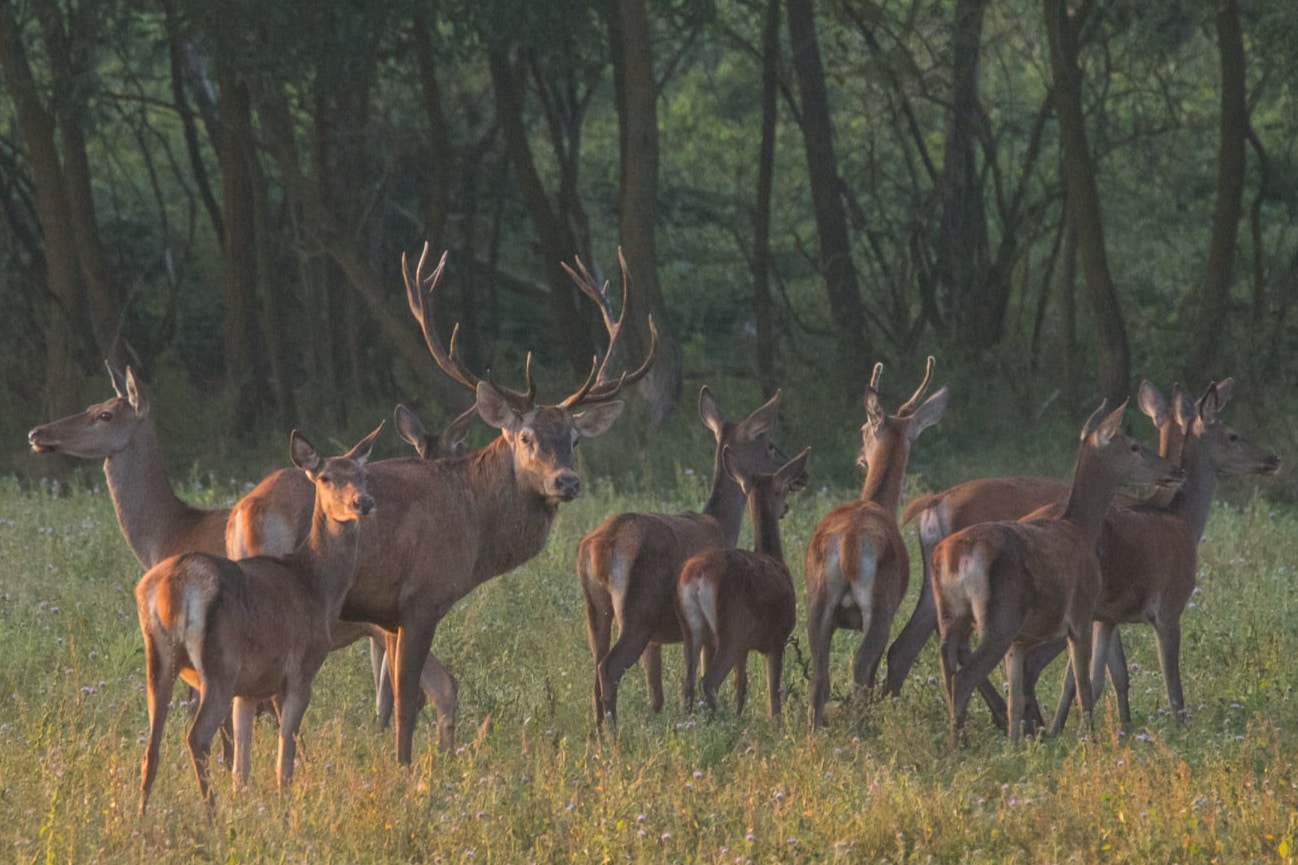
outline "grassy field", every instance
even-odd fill
[[[877,705],[862,729],[850,722],[843,704],[855,634],[837,635],[830,728],[812,735],[805,727],[807,676],[804,626],[785,666],[788,718],[781,730],[764,717],[765,683],[756,674],[746,715],[723,711],[713,721],[681,710],[679,650],[666,651],[669,700],[662,715],[649,714],[638,670],[624,679],[617,735],[597,737],[591,715],[591,664],[573,558],[578,537],[611,511],[695,508],[706,479],[682,471],[668,493],[623,495],[603,485],[564,509],[546,551],[527,565],[471,594],[442,625],[434,649],[460,680],[460,746],[453,756],[436,753],[427,712],[417,735],[414,767],[395,766],[392,734],[374,728],[366,651],[357,644],[326,662],[304,725],[302,763],[291,792],[274,789],[274,729],[259,723],[250,790],[234,796],[222,777],[215,823],[206,821],[184,745],[184,713],[171,716],[149,815],[137,818],[139,767],[147,725],[142,649],[131,589],[141,572],[120,536],[103,491],[21,490],[0,480],[0,860],[19,862],[700,862],[1269,862],[1290,860],[1298,849],[1298,670],[1298,605],[1292,583],[1298,560],[1298,512],[1247,496],[1214,512],[1201,552],[1198,594],[1186,616],[1183,664],[1190,719],[1180,727],[1168,715],[1150,629],[1123,629],[1132,663],[1133,725],[1121,731],[1111,695],[1098,708],[1095,735],[1082,739],[1074,723],[1061,738],[1012,750],[976,703],[967,748],[951,750],[933,646],[926,650],[902,699]],[[783,528],[798,584],[803,547],[818,518],[854,491],[821,489],[795,496]],[[232,500],[234,487],[185,493],[211,505]],[[1060,671],[1054,669],[1041,691],[1051,709]]]

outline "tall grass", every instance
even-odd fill
[[[596,480],[583,498],[563,508],[547,549],[526,566],[471,593],[441,625],[434,649],[460,680],[459,749],[452,755],[437,753],[427,710],[417,734],[414,766],[395,766],[393,735],[375,728],[366,654],[360,645],[336,653],[323,668],[303,729],[302,762],[291,791],[274,789],[274,730],[266,721],[257,727],[251,788],[235,796],[222,779],[215,821],[206,820],[184,746],[184,712],[172,714],[149,815],[137,818],[139,767],[147,725],[142,650],[131,590],[141,571],[121,540],[107,495],[97,490],[22,490],[0,481],[0,857],[15,862],[653,862],[1271,862],[1291,859],[1298,848],[1297,673],[1298,609],[1292,582],[1298,562],[1298,512],[1253,498],[1215,510],[1200,555],[1200,590],[1184,620],[1183,662],[1190,719],[1179,727],[1168,714],[1151,631],[1130,625],[1123,631],[1132,665],[1133,724],[1121,731],[1112,699],[1101,701],[1094,734],[1082,738],[1074,725],[1059,739],[1012,750],[976,705],[964,750],[950,748],[934,650],[928,647],[901,699],[877,705],[860,728],[842,707],[856,634],[838,633],[829,730],[806,731],[807,658],[801,625],[785,669],[788,717],[780,729],[765,719],[762,676],[743,718],[724,707],[715,719],[685,712],[673,695],[662,715],[650,715],[638,673],[624,679],[617,733],[595,735],[591,704],[592,670],[572,556],[579,536],[611,511],[672,510],[698,506],[707,478],[665,459],[655,468],[667,482],[626,492]],[[839,485],[794,496],[783,532],[797,582],[804,545],[819,517],[855,492]],[[680,652],[667,649],[666,676],[674,689],[681,679]],[[1047,703],[1058,686],[1058,669],[1040,690]]]

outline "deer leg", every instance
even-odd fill
[[[145,643],[146,654],[147,696],[149,719],[149,736],[142,767],[141,792],[139,811],[143,817],[151,788],[155,779],[159,760],[160,744],[177,673],[170,658],[164,658],[153,641],[146,636]]]
[[[768,685],[768,699],[769,713],[772,719],[778,722],[781,718],[781,704],[782,700],[781,687],[784,647],[784,643],[780,643],[766,655],[766,662]]]
[[[613,614],[611,600],[607,594],[593,596],[591,591],[584,586],[589,641],[593,662],[594,674],[593,705],[597,727],[603,723],[603,696],[601,686],[600,667],[609,652]]]
[[[685,667],[682,689],[682,703],[686,712],[692,713],[694,709],[696,679],[698,674],[699,658],[701,647],[696,643],[693,632],[686,623],[682,623],[683,648]]]
[[[1036,694],[1036,687],[1043,672],[1054,658],[1066,649],[1068,643],[1063,639],[1054,639],[1034,646],[1028,651],[1025,661],[1025,683],[1024,726],[1025,732],[1032,734],[1044,731],[1049,735],[1054,735],[1053,721],[1050,729],[1046,727],[1041,707]]]
[[[598,668],[599,690],[601,701],[600,709],[602,716],[611,722],[616,724],[617,689],[622,677],[634,662],[642,656],[650,642],[651,634],[647,629],[634,627],[629,623],[623,623],[627,626],[620,632],[618,639],[600,662]]]
[[[1092,652],[1091,628],[1088,623],[1070,629],[1069,638],[1069,651],[1071,664],[1076,680],[1077,694],[1080,706],[1084,716],[1084,722],[1087,733],[1094,730],[1093,718],[1094,693],[1092,688],[1089,664]]]
[[[372,675],[375,687],[375,710],[378,729],[385,729],[391,721],[394,704],[394,687],[387,657],[388,650],[387,637],[370,636],[370,658]]]
[[[953,742],[958,744],[967,718],[968,704],[978,683],[986,679],[1003,659],[1019,629],[1017,625],[1000,629],[991,634],[987,628],[981,635],[976,648],[965,663],[955,672],[951,688]],[[956,647],[967,644],[967,632],[963,639],[956,641]]]
[[[830,644],[833,632],[833,606],[823,600],[808,600],[808,626],[809,648],[812,664],[812,672],[809,693],[809,723],[813,729],[825,726],[824,710],[829,694]]]
[[[1178,723],[1184,720],[1185,709],[1179,665],[1179,652],[1181,638],[1179,620],[1166,623],[1156,630],[1160,663],[1162,670],[1170,706]]]
[[[891,621],[882,621],[888,617],[879,615],[879,611],[862,608],[864,633],[854,657],[853,666],[854,690],[853,697],[858,709],[864,709],[872,696],[878,668],[887,645]]]
[[[921,539],[921,552],[923,564],[923,577],[917,602],[914,610],[900,633],[887,650],[886,692],[893,697],[898,697],[910,671],[923,647],[937,628],[937,614],[930,574],[930,566],[932,546],[925,546]]]
[[[1056,713],[1047,733],[1048,737],[1055,737],[1063,730],[1067,720],[1071,705],[1076,695],[1076,683],[1071,660],[1066,665],[1065,673]]]
[[[740,653],[733,644],[719,644],[711,662],[708,666],[702,681],[702,690],[710,712],[715,712],[717,705],[717,694],[719,687],[739,658]]]
[[[661,645],[651,641],[640,656],[647,691],[649,695],[649,705],[652,713],[657,714],[662,710],[664,703],[664,696],[662,680],[662,652]]]
[[[736,716],[741,716],[746,703],[748,685],[747,668],[747,651],[740,651],[735,661],[735,682]]]
[[[435,630],[435,624],[430,627],[418,629],[402,626],[398,629],[395,680],[397,759],[400,765],[409,765],[412,759],[413,735],[417,717],[421,673],[430,654],[430,649]],[[440,730],[443,723],[443,708],[439,701],[438,709]],[[449,696],[453,716],[455,696],[453,691]],[[448,699],[445,694],[440,699]]]
[[[277,775],[279,790],[286,790],[292,779],[297,747],[297,738],[301,722],[310,700],[312,689],[311,684],[312,672],[310,676],[303,676],[304,680],[289,684],[281,694],[281,720],[279,732],[279,743],[277,767]]]
[[[187,743],[198,782],[201,798],[211,814],[214,807],[214,796],[211,789],[208,762],[213,738],[230,713],[233,695],[230,688],[214,684],[209,679],[202,683],[198,710],[187,734]]]
[[[1025,682],[1026,648],[1016,643],[1012,643],[1005,655],[1004,660],[1009,686],[1008,713],[1008,733],[1011,744],[1016,746],[1022,738],[1026,692]]]
[[[232,721],[234,734],[234,757],[233,764],[234,788],[237,790],[247,785],[250,773],[250,756],[257,705],[258,701],[236,696],[233,701]]]
[[[1120,722],[1125,726],[1129,725],[1131,719],[1129,701],[1129,671],[1124,649],[1120,635],[1120,629],[1115,628],[1109,640],[1108,657],[1108,670],[1114,686],[1119,709]]]

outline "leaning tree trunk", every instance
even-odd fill
[[[1125,326],[1107,258],[1102,212],[1093,162],[1085,128],[1078,54],[1077,31],[1081,23],[1069,21],[1065,0],[1044,0],[1045,19],[1051,58],[1052,94],[1059,123],[1070,217],[1075,231],[1079,258],[1098,332],[1099,344],[1098,372],[1100,389],[1104,396],[1117,403],[1129,394],[1129,349]]]
[[[43,414],[57,417],[76,408],[76,359],[85,329],[81,315],[85,306],[85,293],[63,168],[57,151],[55,119],[42,103],[10,0],[0,0],[0,70],[15,110],[16,123],[34,178],[35,211],[43,238],[47,285],[49,293],[48,314],[43,336],[45,344],[45,378]]]
[[[634,286],[625,294],[632,314],[627,316],[628,332],[623,345],[628,357],[644,357],[649,343],[648,314],[652,314],[661,338],[654,367],[638,386],[649,405],[652,423],[661,426],[680,401],[682,385],[682,353],[672,333],[657,274],[656,228],[659,145],[656,107],[657,91],[652,59],[649,20],[644,0],[616,0],[613,28],[615,87],[620,139],[619,213],[618,238]]]
[[[801,103],[801,124],[820,248],[820,261],[831,309],[836,346],[834,364],[841,377],[840,385],[854,391],[863,387],[869,354],[865,349],[865,320],[856,271],[853,262],[845,210],[840,188],[824,72],[816,32],[813,0],[787,0],[787,17],[790,43]]]
[[[1221,371],[1215,368],[1220,361],[1223,334],[1228,333],[1223,326],[1229,319],[1228,304],[1238,237],[1238,227],[1242,215],[1249,119],[1246,99],[1245,54],[1237,0],[1224,0],[1218,8],[1216,26],[1219,41],[1221,86],[1219,127],[1220,131],[1216,201],[1213,218],[1212,233],[1202,286],[1202,301],[1195,340],[1197,351],[1194,361],[1196,377],[1201,380],[1219,375]]]

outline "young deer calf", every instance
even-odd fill
[[[737,482],[746,496],[754,533],[754,552],[736,549],[713,549],[694,555],[683,564],[678,580],[678,607],[686,664],[684,696],[687,709],[693,706],[700,648],[706,654],[702,689],[709,709],[716,710],[716,691],[732,667],[736,669],[736,713],[742,713],[747,695],[747,653],[757,651],[766,656],[769,690],[769,707],[772,718],[778,719],[781,712],[780,685],[784,647],[795,623],[797,601],[793,583],[784,559],[778,523],[786,511],[785,496],[805,485],[805,465],[809,447],[772,474],[747,474],[727,446],[722,453],[723,470]]]
[[[1073,480],[1063,514],[1058,518],[1029,518],[1016,522],[996,522],[976,524],[942,540],[933,551],[932,578],[941,639],[940,662],[949,701],[952,739],[959,744],[972,691],[1004,657],[1010,682],[1009,733],[1012,742],[1020,739],[1025,705],[1025,656],[1028,649],[1062,635],[1067,637],[1083,712],[1090,720],[1093,698],[1091,687],[1091,622],[1102,584],[1096,547],[1105,515],[1120,483],[1177,483],[1185,476],[1179,467],[1147,450],[1119,429],[1126,403],[1105,417],[1103,403],[1083,427]],[[970,634],[978,630],[978,648],[960,665]]]
[[[365,463],[381,426],[341,457],[322,459],[306,439],[294,430],[290,441],[292,461],[306,472],[316,489],[311,529],[304,546],[284,558],[256,557],[238,562],[204,553],[189,553],[166,559],[147,571],[135,590],[145,646],[150,724],[149,740],[143,763],[140,811],[143,815],[158,765],[159,748],[174,682],[178,675],[199,692],[199,707],[186,738],[203,800],[210,808],[212,801],[207,763],[212,737],[235,703],[235,783],[246,782],[255,701],[277,696],[280,708],[278,778],[281,789],[289,783],[293,771],[296,733],[310,698],[313,678],[333,644],[331,633],[345,595],[355,581],[360,519],[374,512],[374,502],[366,489]]]

